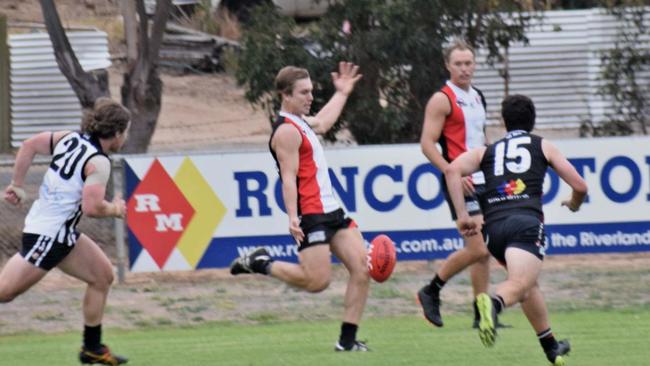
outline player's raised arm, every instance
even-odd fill
[[[339,62],[339,72],[332,72],[332,81],[336,89],[336,91],[326,105],[313,117],[305,117],[305,121],[307,121],[315,132],[319,134],[324,134],[336,123],[347,101],[348,97],[353,91],[357,81],[361,79],[362,75],[358,73],[360,67],[350,62]]]

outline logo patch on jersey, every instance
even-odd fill
[[[522,193],[526,188],[526,184],[520,179],[512,180],[504,182],[498,187],[498,191],[503,195],[509,196],[518,195]]]
[[[186,158],[180,166],[173,180],[158,160],[154,160],[148,170],[131,195],[127,203],[127,217],[128,227],[159,268],[165,266],[174,250],[178,250],[190,267],[196,268],[212,238],[212,234],[225,215],[226,209],[190,160]]]

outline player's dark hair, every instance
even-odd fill
[[[302,79],[306,79],[310,77],[309,73],[306,69],[293,66],[286,66],[281,69],[276,76],[275,81],[275,87],[278,93],[283,94],[291,94],[296,81]]]
[[[529,97],[522,95],[511,95],[504,99],[501,104],[502,109],[501,112],[507,131],[522,130],[529,132],[533,130],[536,116],[535,107],[532,101]]]
[[[131,116],[130,112],[123,106],[109,98],[101,97],[96,100],[92,111],[86,112],[83,119],[81,127],[82,132],[87,134],[95,138],[102,138],[107,139],[113,137],[118,133],[124,132],[128,126]]]

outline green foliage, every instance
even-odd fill
[[[244,49],[240,56],[237,77],[239,83],[247,86],[246,98],[251,102],[263,106],[271,118],[279,106],[279,98],[274,94],[273,80],[278,70],[285,65],[295,65],[308,69],[315,87],[312,111],[318,111],[329,99],[333,92],[330,73],[336,69],[339,61],[348,60],[360,65],[363,77],[349,100],[340,120],[326,137],[333,140],[336,131],[344,126],[348,127],[359,144],[414,142],[418,140],[425,106],[431,95],[444,84],[447,76],[442,53],[444,44],[453,37],[463,37],[476,47],[485,48],[489,53],[489,62],[500,60],[500,51],[516,41],[527,42],[524,32],[531,17],[520,12],[516,1],[446,0],[356,0],[333,3],[324,18],[309,24],[297,24],[293,19],[281,16],[270,5],[262,5],[254,9],[249,25],[244,30],[242,42]],[[349,22],[351,31],[343,32],[343,22]]]
[[[589,122],[583,123],[581,127],[581,136],[619,136],[630,135],[638,131],[647,136],[650,122],[650,103],[647,99],[650,95],[650,85],[639,82],[639,76],[650,71],[650,50],[646,47],[639,47],[643,42],[647,42],[650,32],[648,25],[650,21],[650,12],[647,7],[639,6],[644,2],[636,0],[627,0],[624,5],[609,8],[609,12],[614,15],[620,24],[614,48],[603,53],[601,57],[602,72],[601,77],[605,82],[599,89],[599,94],[614,102],[614,113],[607,116],[608,120],[601,124],[596,125]]]

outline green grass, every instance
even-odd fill
[[[339,323],[334,321],[294,322],[289,323],[273,322],[257,325],[226,323],[214,323],[182,328],[160,327],[142,330],[126,331],[110,329],[105,330],[105,340],[116,350],[130,357],[129,365],[158,366],[226,365],[231,366],[293,365],[380,366],[407,365],[536,366],[548,365],[535,336],[519,309],[514,308],[505,314],[502,319],[515,327],[500,332],[494,349],[486,349],[482,346],[475,331],[469,328],[470,320],[465,316],[448,316],[442,329],[433,328],[418,316],[391,318],[372,318],[364,320],[358,338],[366,339],[373,351],[369,353],[344,354],[333,352],[333,346],[338,335]],[[553,329],[559,338],[569,337],[573,347],[568,366],[627,365],[647,365],[650,354],[648,339],[650,332],[650,308],[639,309],[565,312],[552,314]],[[58,334],[26,334],[0,337],[0,365],[51,366],[76,364],[75,353],[80,343],[80,335],[76,333]]]

